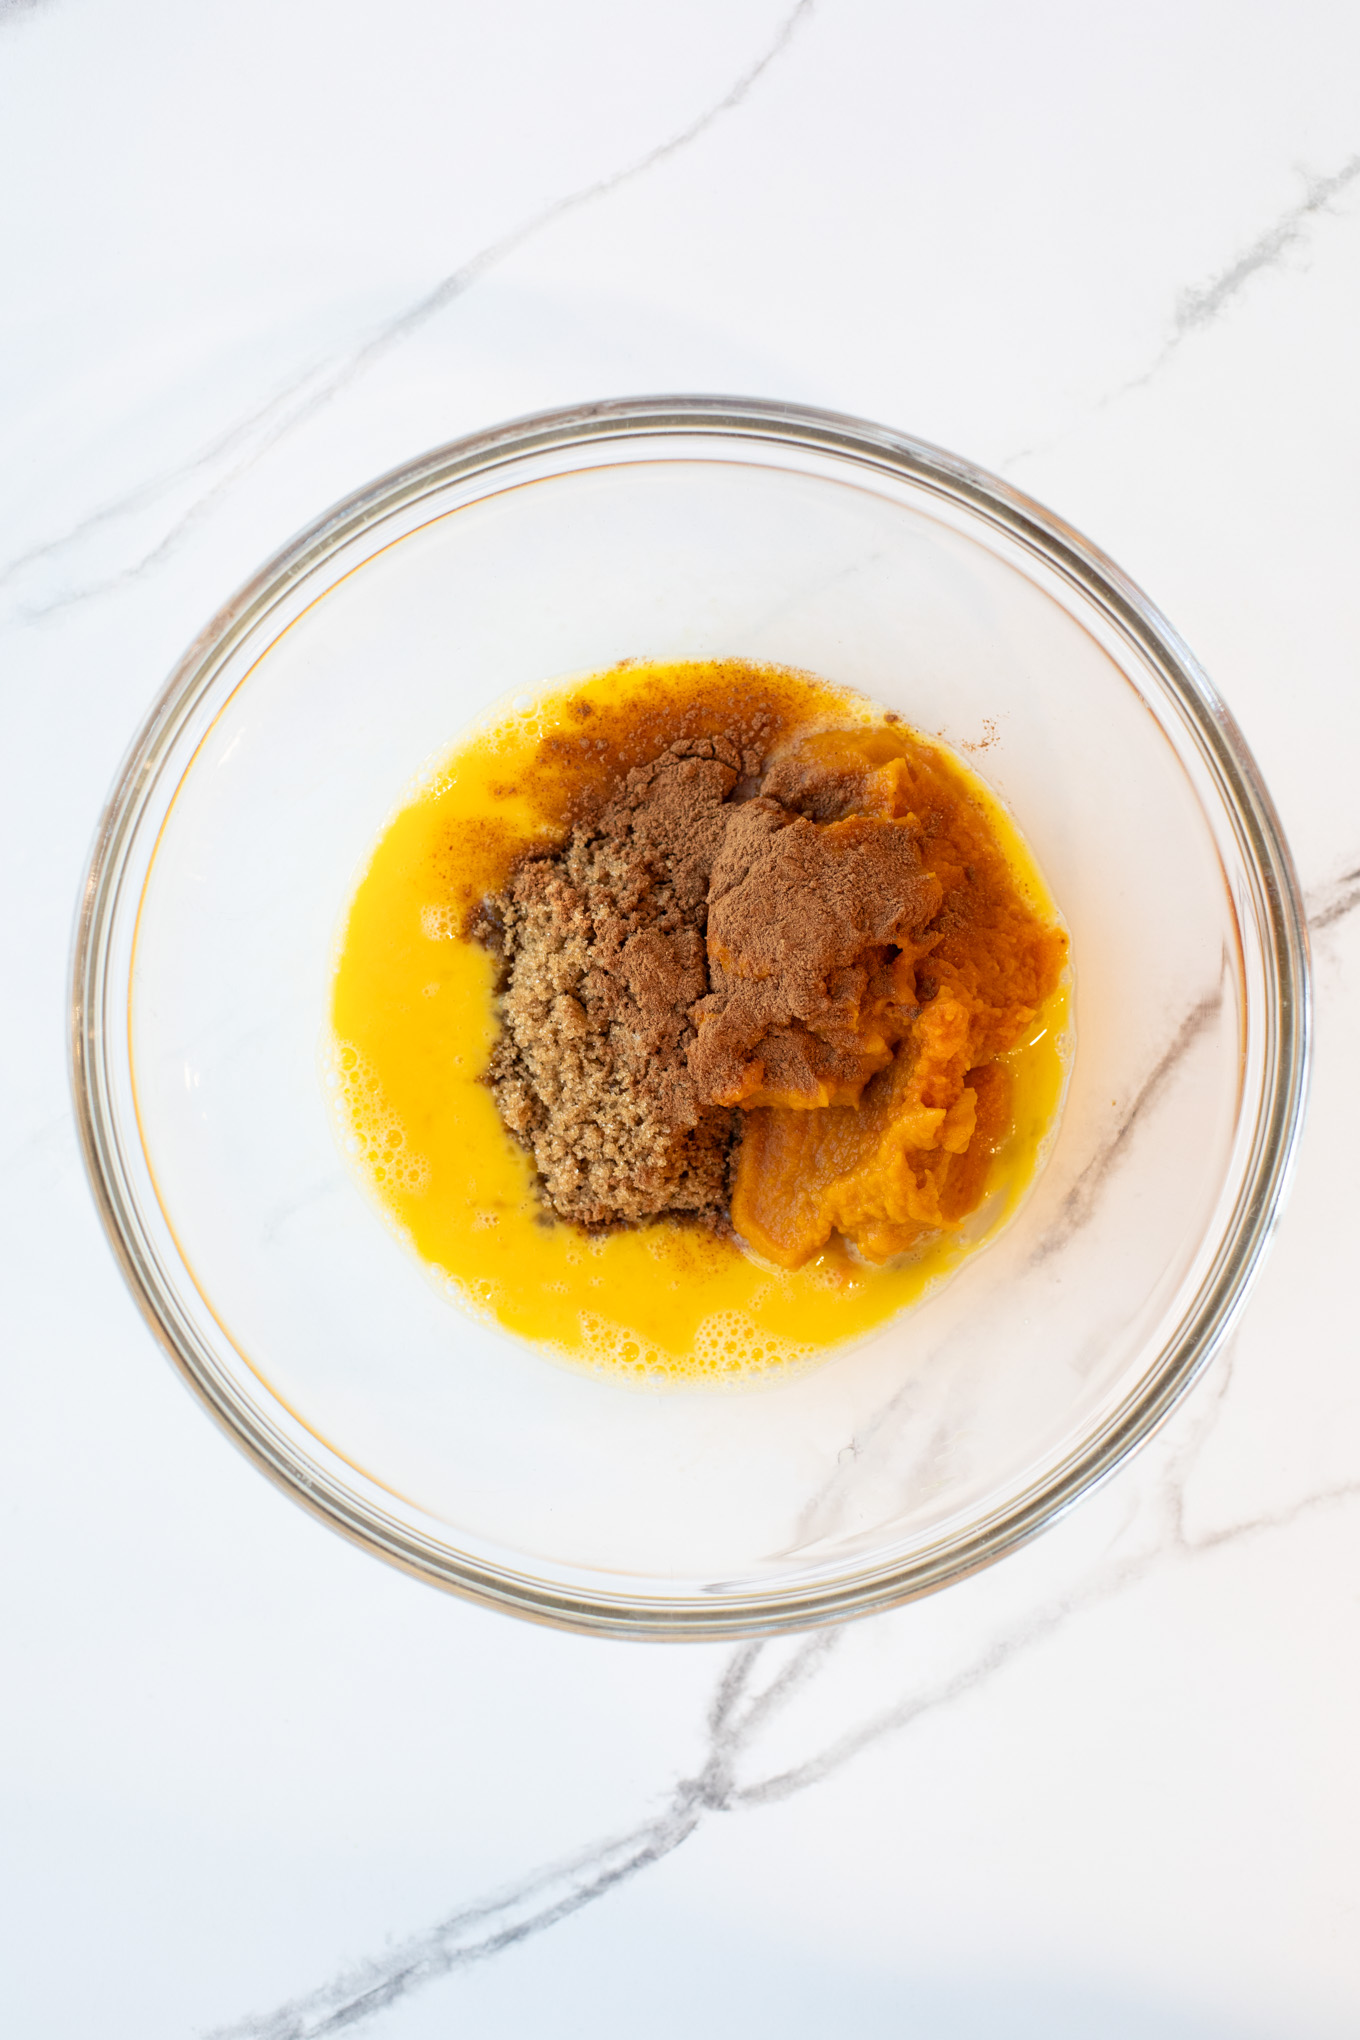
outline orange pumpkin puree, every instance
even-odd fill
[[[917,841],[924,869],[938,882],[940,902],[923,940],[905,945],[884,974],[884,994],[859,1015],[868,1082],[812,1111],[795,1099],[769,1102],[758,1089],[745,1122],[731,1199],[732,1224],[753,1247],[783,1267],[797,1268],[837,1231],[871,1261],[882,1262],[914,1245],[927,1232],[957,1225],[983,1199],[988,1167],[1010,1118],[1010,1072],[999,1059],[1017,1047],[1061,975],[1066,955],[1066,934],[1023,896],[989,818],[953,760],[899,724],[872,731],[822,731],[795,744],[765,781],[785,799],[803,791],[805,804],[907,827]]]
[[[385,1218],[452,1298],[567,1361],[654,1383],[738,1380],[814,1361],[917,1301],[1008,1220],[1025,1194],[1056,1121],[1067,1069],[1066,939],[1027,849],[996,799],[954,755],[853,694],[796,671],[728,661],[625,665],[511,707],[475,730],[428,774],[389,822],[352,897],[336,954],[327,1063],[339,1134]],[[943,903],[922,943],[902,950],[861,1010],[863,1074],[829,1102],[785,1101],[748,1076],[729,1209],[740,1241],[670,1221],[590,1235],[545,1213],[530,1159],[505,1130],[484,1077],[498,1033],[495,964],[469,932],[481,900],[498,892],[527,852],[551,846],[600,810],[623,774],[684,737],[757,727],[783,799],[828,825],[853,815],[910,823]]]

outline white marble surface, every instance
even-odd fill
[[[1148,0],[1139,8],[888,0],[507,0],[237,0],[0,0],[3,726],[3,1328],[0,2020],[13,2035],[296,2040],[342,2030],[366,1989],[374,2038],[852,2033],[937,2040],[1323,2040],[1360,2031],[1360,1397],[1353,1302],[1360,997],[1360,507],[1360,11],[1337,0]],[[501,418],[580,398],[676,388],[788,397],[887,420],[999,469],[1084,528],[1146,586],[1188,637],[1243,723],[1278,799],[1315,912],[1318,1022],[1313,1104],[1291,1207],[1233,1347],[1155,1443],[1038,1544],[961,1588],[836,1636],[754,1652],[609,1644],[536,1630],[444,1598],[343,1544],[262,1481],[186,1395],[122,1288],[80,1172],[64,1072],[65,972],[74,904],[98,807],[135,723],[196,627],[272,548],[339,494],[423,447]]]

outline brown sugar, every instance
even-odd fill
[[[732,812],[723,804],[739,778],[741,755],[722,738],[681,741],[652,763],[628,773],[622,792],[592,824],[578,824],[562,851],[523,863],[506,893],[489,904],[508,975],[502,1005],[504,1032],[493,1057],[490,1079],[505,1123],[532,1151],[546,1199],[561,1216],[592,1226],[680,1212],[716,1224],[725,1214],[732,1113],[701,1101],[686,1056],[695,1034],[691,1010],[709,992],[703,928],[711,869]]]
[[[988,1166],[1009,1125],[1009,1073],[996,1059],[1016,1047],[1064,966],[1066,939],[1023,901],[984,811],[940,753],[899,725],[779,736],[769,767],[744,730],[684,737],[615,778],[611,799],[578,805],[576,825],[559,849],[529,857],[485,910],[480,930],[503,959],[502,1034],[488,1074],[505,1124],[532,1152],[547,1205],[589,1228],[680,1215],[737,1231],[761,1256],[797,1268],[837,1233],[880,1262],[967,1215],[985,1195]]]

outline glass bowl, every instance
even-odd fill
[[[110,1237],[148,1320],[205,1404],[264,1470],[337,1529],[426,1579],[518,1613],[586,1630],[656,1637],[751,1635],[859,1614],[941,1587],[1030,1537],[1149,1435],[1224,1337],[1270,1232],[1288,1172],[1306,1088],[1307,953],[1295,877],[1272,805],[1242,739],[1185,647],[1141,592],[1061,520],[969,464],[892,431],[830,414],[735,399],[679,398],[602,403],[518,422],[435,451],[358,492],[288,546],[205,628],[137,737],[101,825],[78,928],[73,990],[74,1085],[89,1171]],[[914,1310],[808,1372],[731,1389],[647,1390],[564,1366],[453,1306],[384,1223],[338,1152],[319,1071],[337,926],[378,833],[422,770],[497,703],[623,659],[720,656],[795,665],[857,689],[968,754],[1016,818],[1072,931],[1076,1051],[1061,1125],[1036,1185],[1008,1228]]]

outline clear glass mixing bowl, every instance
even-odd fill
[[[436,451],[360,491],[288,546],[205,628],[139,734],[103,819],[78,930],[73,989],[74,1083],[90,1174],[111,1239],[150,1324],[209,1409],[267,1472],[336,1528],[431,1581],[536,1618],[617,1634],[677,1637],[767,1632],[877,1609],[958,1578],[1033,1534],[1151,1432],[1223,1338],[1265,1244],[1287,1176],[1306,1084],[1307,956],[1295,878],[1272,806],[1241,737],[1187,650],[1142,593],[1062,521],[970,465],[889,430],[828,414],[748,401],[683,398],[613,402],[519,422]],[[338,1154],[318,1071],[337,923],[377,834],[419,771],[500,699],[624,659],[732,656],[813,669],[965,748],[1019,821],[1072,932],[1077,1050],[1061,1128],[1037,1185],[1009,1229],[918,1308],[806,1374],[737,1389],[655,1392],[566,1368],[453,1307],[384,1225]]]

